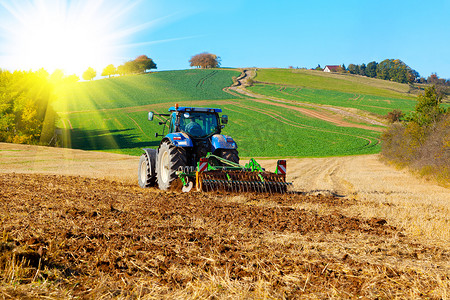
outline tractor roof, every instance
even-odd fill
[[[168,111],[171,112],[179,111],[180,112],[214,112],[218,113],[222,112],[222,110],[218,108],[213,108],[195,107],[177,107],[179,108],[174,107],[170,107]]]

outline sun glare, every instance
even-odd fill
[[[123,41],[123,30],[118,30],[117,26],[124,17],[127,10],[133,6],[133,1],[128,2],[127,7],[121,6],[114,1],[71,1],[65,0],[43,1],[38,0],[30,1],[0,1],[0,9],[7,11],[8,22],[4,17],[0,26],[7,41],[2,43],[0,53],[7,56],[8,65],[13,66],[14,69],[35,69],[43,68],[50,72],[56,69],[61,69],[67,74],[80,74],[88,67],[100,68],[112,63],[114,58],[121,55],[115,52],[117,48]]]

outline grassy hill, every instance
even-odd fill
[[[183,100],[212,100],[234,98],[231,94],[225,93],[222,89],[232,84],[232,77],[240,75],[240,72],[233,70],[214,70],[216,69],[202,70],[195,69],[191,70],[165,71],[147,74],[112,78],[86,82],[80,82],[70,86],[66,86],[58,91],[58,97],[59,101],[55,104],[55,109],[59,112],[86,111],[102,109],[121,108],[151,104],[173,102]]]
[[[413,100],[370,95],[359,93],[350,93],[333,90],[292,87],[280,87],[280,85],[270,84],[258,84],[249,88],[253,92],[260,94],[284,99],[299,102],[327,105],[350,108],[354,108],[383,116],[395,109],[399,109],[405,112],[413,110],[416,102]]]
[[[230,123],[224,128],[224,133],[233,136],[237,142],[241,156],[250,157],[273,157],[277,156],[290,157],[310,157],[374,153],[379,151],[378,133],[362,129],[341,127],[316,119],[297,114],[286,108],[275,108],[269,105],[256,104],[250,100],[238,100],[212,101],[207,105],[202,102],[195,104],[199,106],[209,106],[222,108],[225,114],[229,115]],[[147,110],[143,108],[131,109],[111,110],[73,113],[62,117],[64,122],[70,121],[73,129],[66,129],[70,134],[70,142],[72,147],[86,150],[97,150],[135,155],[139,155],[144,147],[156,147],[161,139],[153,137],[155,132],[162,133],[162,127],[155,121],[151,122],[147,120]],[[146,107],[150,110],[166,112],[170,102],[165,105],[155,105]],[[180,106],[194,104],[180,102]],[[284,119],[280,119],[281,114]]]
[[[64,131],[64,146],[74,148],[140,155],[143,147],[156,147],[161,139],[153,137],[155,132],[162,133],[162,128],[156,121],[152,122],[147,121],[147,111],[165,112],[176,102],[184,106],[201,106],[222,108],[225,114],[229,115],[230,122],[223,132],[234,137],[238,143],[241,157],[318,157],[376,153],[380,151],[379,132],[359,128],[345,127],[307,116],[288,107],[277,107],[268,103],[258,103],[250,99],[245,99],[226,93],[223,89],[231,85],[233,76],[238,76],[241,72],[234,70],[212,69],[214,70],[187,70],[159,72],[148,74],[105,79],[89,82],[82,82],[60,89],[55,107],[61,117],[59,125]],[[285,99],[293,103],[305,102],[345,107],[352,107],[369,112],[381,114],[393,109],[408,109],[414,102],[411,96],[404,92],[407,88],[388,83],[388,88],[363,82],[354,82],[346,76],[318,75],[308,71],[276,70],[259,70],[256,80],[271,83],[258,85],[250,89],[261,94]],[[372,94],[361,92],[370,90]]]
[[[309,70],[285,69],[259,69],[255,80],[258,81],[284,85],[288,85],[315,89],[335,91],[346,93],[370,95],[392,98],[411,99],[415,99],[417,93],[417,89],[411,89],[409,85],[383,80],[366,77],[347,74],[331,73]]]

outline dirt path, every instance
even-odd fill
[[[360,124],[350,123],[344,120],[344,118],[349,117],[358,121],[375,125],[385,125],[378,121],[353,112],[350,110],[345,110],[341,108],[330,107],[308,103],[300,103],[254,93],[244,87],[248,86],[247,79],[256,77],[256,71],[252,69],[248,70],[243,70],[242,74],[237,79],[236,84],[224,90],[236,96],[236,93],[247,96],[251,98],[255,98],[254,101],[275,106],[293,109],[300,112],[305,115],[323,120],[340,126],[349,127],[353,127],[377,131],[383,131],[379,128],[373,127]],[[306,108],[304,107],[309,107],[319,109],[319,111]],[[328,110],[330,112],[325,112],[324,110]]]

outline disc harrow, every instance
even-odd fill
[[[272,194],[277,193],[288,193],[292,188],[292,183],[286,182],[286,160],[278,160],[276,172],[274,173],[266,171],[252,158],[245,167],[211,154],[208,154],[205,158],[201,158],[198,164],[195,172],[187,173],[181,170],[177,173],[183,184],[183,192],[189,192],[195,184],[197,191],[209,192],[214,191],[222,191],[240,193],[245,192],[268,193]]]
[[[198,172],[196,181],[197,191],[203,191],[207,192],[214,191],[223,191],[240,193],[241,192],[274,193],[286,193],[293,184],[285,182],[285,176],[268,172],[237,171],[215,170],[214,171]]]

